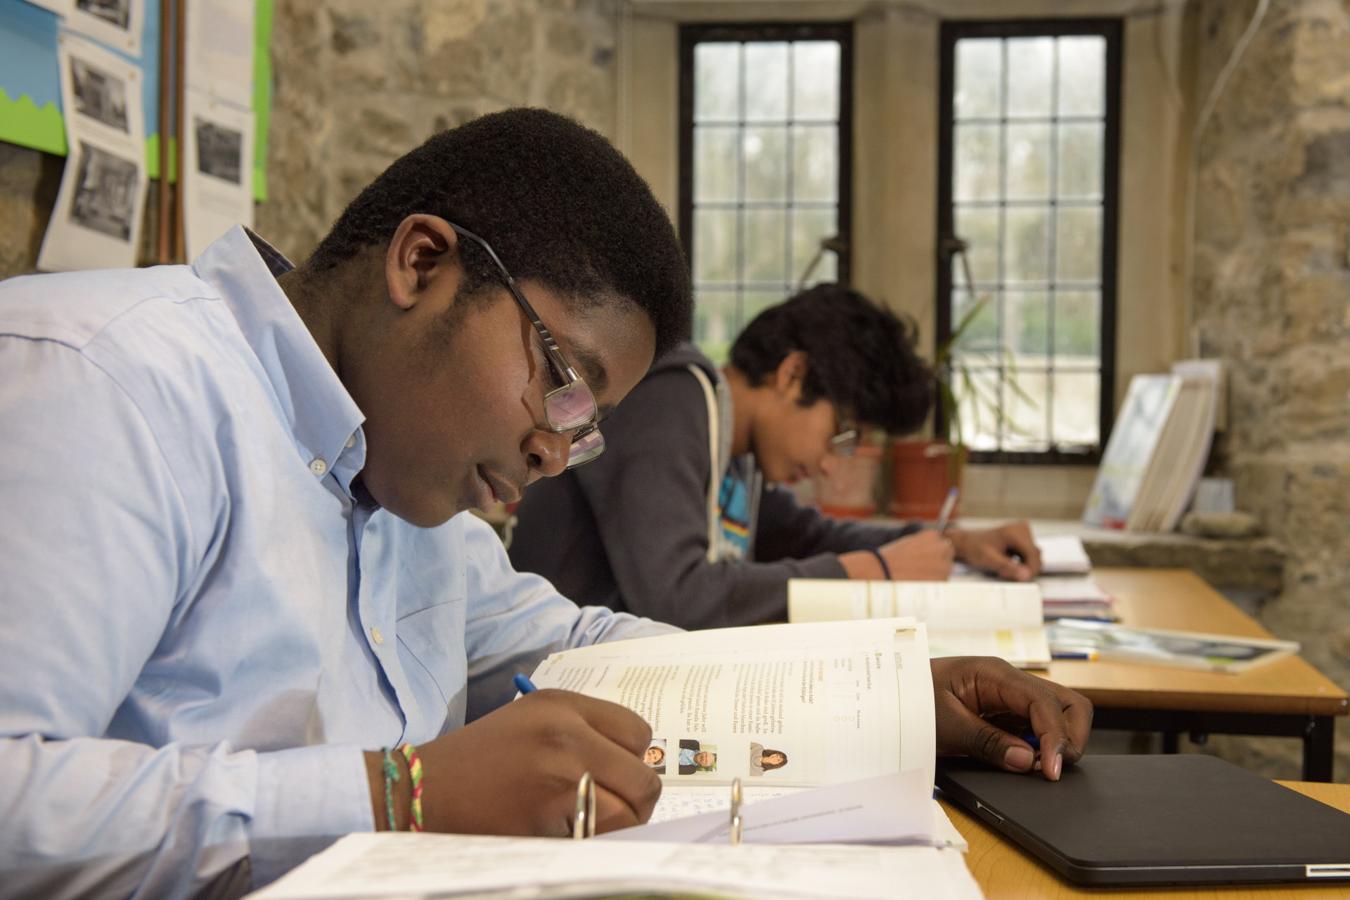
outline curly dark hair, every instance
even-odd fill
[[[369,246],[387,242],[403,219],[414,213],[434,214],[485,237],[516,279],[537,279],[580,309],[617,301],[633,303],[647,314],[655,327],[657,356],[689,335],[692,305],[687,265],[669,218],[630,163],[601,135],[561,115],[541,109],[520,108],[487,115],[437,134],[393,163],[352,201],[304,266],[314,273],[331,269]],[[459,243],[466,274],[462,290],[470,295],[500,281],[487,253],[468,240]]]
[[[858,292],[838,283],[819,284],[759,313],[744,329],[731,347],[730,362],[756,387],[773,374],[790,351],[805,351],[809,362],[799,402],[806,407],[824,397],[845,414],[894,434],[906,434],[921,427],[934,403],[937,385],[931,366],[916,353],[917,327],[912,320],[883,309]]]

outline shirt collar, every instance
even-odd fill
[[[261,365],[288,422],[304,463],[319,478],[336,465],[345,452],[357,458],[344,460],[342,483],[349,491],[351,478],[364,465],[364,444],[358,429],[365,418],[275,279],[294,268],[293,263],[264,240],[241,226],[235,226],[205,249],[192,265],[195,273],[220,293]],[[350,449],[346,444],[355,436],[357,440]]]

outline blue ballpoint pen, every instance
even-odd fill
[[[940,533],[945,532],[949,524],[951,515],[954,509],[959,493],[959,488],[953,485],[949,490],[940,510],[936,526],[936,530]]]
[[[532,682],[525,674],[517,674],[513,677],[513,681],[519,692],[523,695],[528,694],[537,690],[536,686]]]

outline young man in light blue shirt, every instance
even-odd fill
[[[177,896],[263,884],[343,832],[409,826],[409,769],[393,745],[418,745],[427,830],[513,834],[564,834],[580,772],[595,774],[602,829],[645,821],[659,793],[659,779],[642,761],[651,730],[627,709],[562,691],[539,691],[511,704],[511,677],[555,649],[669,630],[644,619],[574,606],[542,579],[513,572],[494,533],[464,510],[518,497],[528,482],[593,458],[604,448],[596,423],[688,329],[688,278],[672,228],[644,183],[603,138],[549,112],[515,109],[436,136],[395,163],[355,200],[311,258],[298,270],[244,229],[231,230],[190,266],[18,278],[0,285],[0,428],[8,451],[0,475],[0,655],[0,893]],[[1090,708],[1078,695],[983,660],[935,664],[939,747],[1029,771],[1031,748],[979,716],[1008,709],[1034,722],[1048,777],[1086,741]],[[385,763],[401,773],[386,798]]]

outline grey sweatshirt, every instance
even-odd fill
[[[844,578],[837,553],[877,546],[918,530],[914,525],[891,527],[832,519],[798,504],[789,490],[771,485],[759,491],[759,475],[750,457],[729,461],[730,400],[715,366],[691,343],[667,353],[602,426],[607,450],[595,461],[530,486],[518,508],[508,554],[517,569],[541,574],[576,603],[602,605],[691,629],[746,625],[786,619],[787,580],[793,577]],[[723,508],[738,481],[750,506],[749,516],[730,528],[744,543],[743,549],[726,544]],[[704,373],[710,392],[690,367]]]

